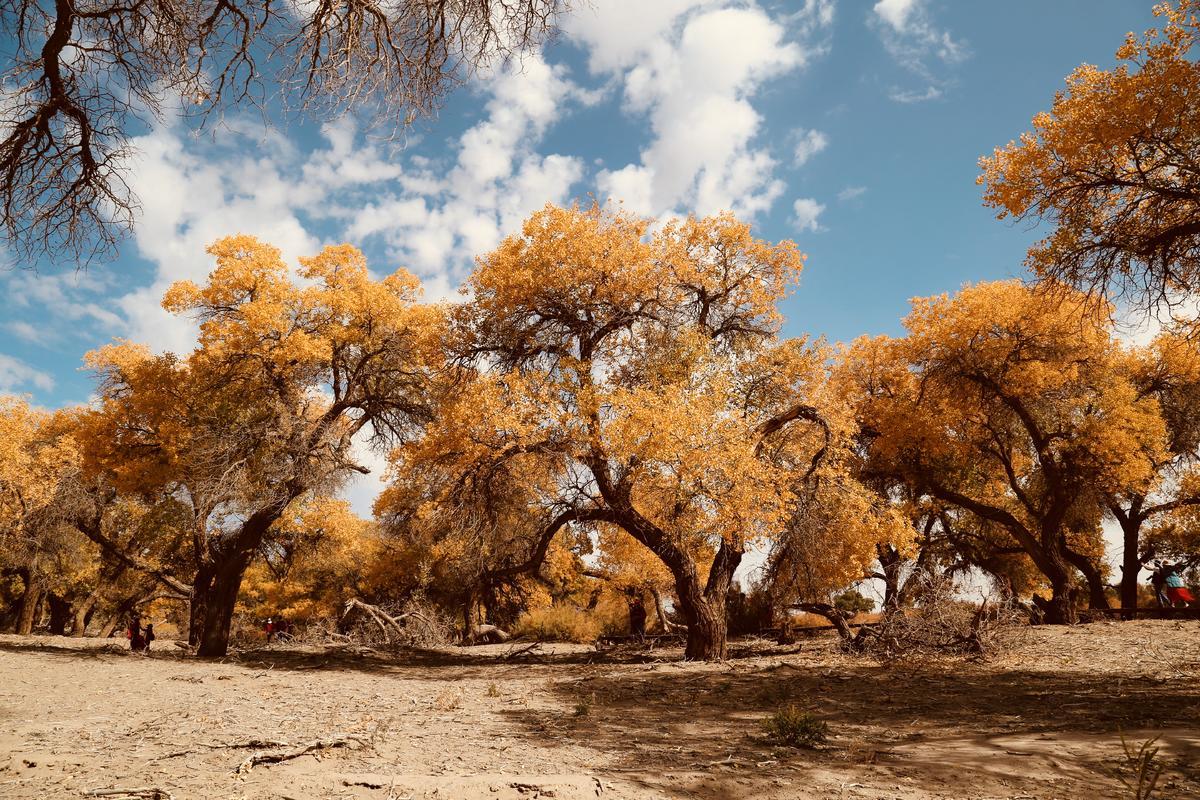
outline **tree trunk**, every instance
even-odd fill
[[[1106,586],[1098,569],[1092,567],[1083,573],[1087,584],[1089,596],[1089,609],[1109,609],[1110,607],[1106,591]]]
[[[1076,624],[1077,620],[1073,600],[1073,591],[1069,580],[1065,579],[1052,582],[1052,597],[1042,605],[1044,613],[1043,623],[1048,624]]]
[[[727,614],[728,596],[734,573],[742,557],[742,550],[723,542],[710,569],[707,585],[701,588],[694,563],[690,559],[673,569],[681,611],[687,626],[686,660],[707,661],[720,661],[728,658],[727,636],[728,626]]]
[[[65,636],[67,623],[71,616],[71,608],[70,603],[55,593],[48,593],[45,597],[50,609],[49,631],[52,635]]]
[[[39,581],[31,576],[27,576],[14,633],[21,635],[30,635],[37,620],[38,612],[40,610],[43,590]]]
[[[241,584],[253,552],[235,551],[218,564],[206,591],[202,594],[197,591],[198,586],[193,584],[192,609],[194,615],[198,599],[203,610],[203,617],[198,639],[197,655],[204,657],[222,657],[227,654],[232,620]],[[193,638],[189,631],[189,642]]]
[[[1081,554],[1069,550],[1065,553],[1067,560],[1078,569],[1085,579],[1089,598],[1089,609],[1106,609],[1110,608],[1106,592],[1106,586],[1099,567],[1089,559]]]
[[[684,629],[680,626],[670,620],[667,615],[664,605],[661,592],[655,587],[651,587],[650,591],[654,601],[656,614],[664,634],[672,633]]]
[[[860,628],[859,634],[855,634],[848,621],[853,615],[843,611],[828,603],[799,603],[792,607],[802,611],[819,615],[827,619],[836,630],[846,646],[854,650],[860,650],[865,640],[865,628]],[[898,607],[885,608],[883,613],[900,613]]]
[[[81,637],[85,635],[88,622],[99,600],[101,592],[99,587],[91,592],[78,604],[73,613],[70,633],[71,637]]]
[[[727,624],[724,603],[718,604],[705,601],[695,604],[690,615],[685,609],[684,615],[688,622],[687,642],[685,652],[685,659],[695,661],[722,661],[728,658],[727,633]]]
[[[885,610],[897,607],[900,602],[900,573],[902,565],[902,560],[898,549],[890,544],[877,544],[876,549],[884,580],[885,592],[883,606]]]
[[[1139,550],[1140,528],[1140,520],[1129,519],[1121,521],[1123,541],[1122,575],[1120,585],[1120,600],[1123,620],[1133,620],[1136,616],[1135,611],[1138,601],[1138,580],[1142,565]]]
[[[198,568],[193,581],[191,595],[189,599],[189,615],[188,644],[192,647],[199,647],[209,609],[208,605],[212,597],[215,572],[213,565],[205,563]]]
[[[141,596],[141,594],[124,597],[117,605],[112,615],[102,628],[99,634],[100,638],[107,638],[111,637],[119,626],[136,606]]]

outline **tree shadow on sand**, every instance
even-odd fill
[[[1160,731],[1164,763],[1181,779],[1200,789],[1200,683],[1134,675],[1116,676],[989,669],[986,665],[956,664],[890,670],[865,660],[836,667],[798,667],[786,663],[767,666],[731,663],[722,671],[687,671],[671,665],[619,673],[585,675],[553,684],[568,710],[555,718],[542,711],[520,709],[505,711],[544,747],[575,745],[592,748],[616,773],[683,772],[678,795],[745,796],[747,780],[783,776],[800,787],[812,771],[878,769],[896,776],[915,769],[965,791],[981,775],[1020,781],[1022,765],[1038,759],[1060,778],[1111,790],[1116,786],[1110,770],[1120,749],[1120,730],[1151,736]],[[827,721],[834,736],[826,747],[807,751],[778,747],[766,739],[761,720],[790,703]],[[656,781],[657,791],[676,792]]]

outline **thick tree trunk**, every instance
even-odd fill
[[[70,635],[74,637],[81,637],[85,635],[88,622],[99,600],[101,592],[100,588],[96,588],[80,602],[73,611]]]
[[[227,654],[232,621],[240,587],[253,552],[238,552],[231,553],[213,572],[213,577],[203,595],[197,591],[198,587],[194,584],[192,598],[192,611],[194,615],[198,599],[204,612],[199,632],[197,655],[204,657],[222,657]]]
[[[141,595],[133,595],[122,599],[117,605],[112,615],[102,628],[99,634],[100,638],[108,638],[112,636],[116,630],[124,621],[127,616],[135,607]]]
[[[1089,600],[1089,609],[1106,609],[1110,608],[1106,592],[1107,587],[1104,581],[1100,568],[1087,557],[1069,550],[1066,555],[1069,562],[1078,569],[1085,579],[1087,587]]]
[[[188,641],[189,646],[196,647],[200,645],[209,609],[208,605],[212,597],[215,572],[213,565],[205,563],[201,565],[194,576],[191,595],[189,599],[189,618]]]
[[[1065,579],[1052,582],[1052,597],[1041,605],[1044,613],[1043,622],[1047,624],[1065,624],[1072,625],[1077,622],[1077,616],[1075,612],[1073,600],[1073,591],[1069,580]]]
[[[728,658],[727,633],[727,623],[724,603],[717,604],[704,600],[695,605],[690,614],[685,610],[684,614],[688,621],[688,629],[685,659],[696,661],[722,661]]]
[[[70,603],[55,593],[47,593],[46,598],[49,609],[49,631],[52,635],[65,636],[67,623],[71,617],[71,608]]]
[[[37,620],[41,606],[41,599],[44,592],[40,583],[36,578],[26,576],[26,582],[21,601],[14,632],[19,635],[30,635]]]
[[[728,596],[734,573],[742,557],[742,550],[723,542],[711,567],[707,584],[701,588],[694,563],[690,559],[673,569],[681,611],[687,626],[687,640],[684,659],[702,661],[719,661],[728,658],[727,635],[728,629],[727,612]]]
[[[1089,609],[1109,609],[1110,606],[1106,592],[1106,585],[1099,570],[1093,567],[1083,573],[1087,584],[1089,597]]]

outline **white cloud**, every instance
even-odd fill
[[[613,166],[596,176],[600,193],[640,213],[656,216],[687,210],[702,214],[727,209],[749,216],[770,207],[784,187],[772,176],[775,162],[768,150],[756,144],[763,120],[750,102],[768,80],[801,67],[813,53],[790,39],[795,32],[760,8],[708,1],[686,2],[679,0],[648,4],[623,0],[609,0],[571,16],[565,25],[568,36],[588,48],[591,71],[621,83],[624,106],[629,113],[646,115],[652,136],[635,163]],[[793,19],[803,32],[813,32],[832,22],[833,5],[825,0],[809,0]]]
[[[828,137],[823,133],[814,129],[802,130],[797,132],[797,142],[794,153],[794,160],[797,167],[802,166],[815,155],[826,149],[829,143]]]
[[[922,91],[893,88],[888,96],[896,102],[909,103],[935,99],[941,96],[943,88],[953,80],[944,72],[967,59],[970,54],[965,42],[954,38],[950,32],[938,26],[932,21],[927,6],[927,0],[880,0],[873,6],[871,19],[887,52],[903,67],[926,82],[927,88]]]
[[[0,353],[0,391],[9,392],[22,388],[34,387],[46,391],[52,391],[56,382],[50,374],[32,367],[26,363],[10,355]]]
[[[938,99],[942,97],[943,91],[939,88],[935,86],[930,86],[923,90],[902,90],[894,87],[889,93],[889,98],[894,101],[903,104],[911,104],[929,101]]]
[[[529,57],[522,64],[505,66],[487,85],[491,93],[484,119],[460,135],[454,165],[442,179],[430,164],[417,181],[354,213],[348,232],[354,240],[381,235],[395,257],[427,281],[427,293],[445,297],[470,266],[474,257],[493,249],[505,234],[518,230],[525,216],[548,203],[564,203],[569,199],[571,187],[583,177],[583,159],[558,154],[540,155],[535,148],[569,102],[590,103],[593,97],[568,80],[564,68],[549,65],[541,57]]]
[[[54,338],[54,332],[45,326],[37,326],[22,320],[14,320],[4,324],[3,328],[19,339],[36,344],[45,344]]]
[[[803,33],[809,35],[830,30],[833,25],[836,7],[835,0],[804,0],[803,6],[791,16],[791,20],[799,25]]]
[[[919,4],[920,0],[879,0],[873,8],[874,13],[885,22],[898,32],[904,32],[913,13]]]
[[[837,199],[842,202],[847,202],[858,198],[867,192],[867,187],[861,186],[849,186],[838,192]]]
[[[794,218],[793,222],[799,231],[807,231],[816,232],[822,230],[818,219],[825,209],[824,205],[811,198],[800,198],[795,200],[793,206]]]

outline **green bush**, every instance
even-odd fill
[[[520,618],[515,630],[519,635],[541,641],[559,641],[585,643],[594,642],[600,636],[602,624],[596,616],[576,607],[563,605],[532,610]]]
[[[778,710],[770,717],[762,722],[769,739],[777,744],[799,748],[812,748],[826,742],[828,737],[828,724],[809,712],[801,710],[790,704]]]
[[[834,603],[835,607],[850,614],[869,613],[873,611],[875,607],[875,602],[871,599],[863,596],[860,592],[855,589],[850,589],[842,593],[835,598]]]

